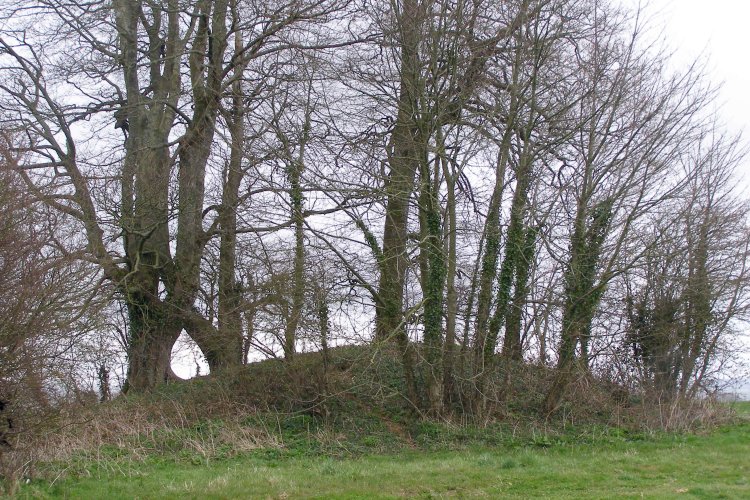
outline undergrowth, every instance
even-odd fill
[[[607,396],[608,387],[591,379],[578,381],[559,412],[551,418],[541,418],[535,403],[546,388],[523,382],[539,379],[532,373],[519,372],[513,394],[495,407],[491,417],[473,421],[462,418],[429,419],[415,412],[404,397],[397,357],[372,347],[349,347],[333,350],[323,373],[319,355],[301,355],[292,364],[276,361],[257,363],[231,373],[166,385],[149,394],[122,396],[109,403],[79,407],[62,416],[56,428],[23,447],[22,478],[51,482],[78,477],[137,476],[144,466],[159,464],[208,465],[241,457],[254,458],[267,464],[298,457],[352,458],[364,455],[393,454],[411,450],[448,451],[475,449],[546,449],[601,443],[615,444],[641,441],[670,433],[713,428],[733,417],[727,407],[700,400],[680,405],[614,401]],[[14,452],[4,452],[0,460],[11,460]]]

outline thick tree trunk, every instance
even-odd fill
[[[126,384],[122,392],[142,392],[150,390],[171,378],[171,350],[180,333],[180,326],[174,326],[151,302],[143,293],[130,293],[126,303],[128,311],[129,323],[128,370]]]
[[[226,24],[228,0],[200,3],[200,17],[188,63],[191,79],[191,89],[193,96],[193,117],[179,145],[178,197],[179,205],[176,240],[174,284],[168,299],[178,310],[198,315],[194,308],[200,285],[200,263],[207,240],[203,228],[206,164],[211,151],[222,93],[223,67],[222,63],[228,42]],[[235,366],[241,363],[241,337],[222,338],[212,324],[195,318],[188,332],[206,357],[213,372],[229,366]]]
[[[423,8],[418,0],[404,0],[401,12],[396,12],[400,29],[398,43],[400,47],[400,86],[397,115],[390,139],[388,160],[390,168],[390,173],[386,183],[386,209],[378,294],[381,299],[376,306],[376,338],[382,340],[405,333],[403,322],[404,290],[407,270],[409,266],[407,251],[409,201],[414,189],[415,177],[424,152],[420,144],[423,135],[419,126],[419,108],[418,101],[423,92],[419,52],[420,30],[423,19]]]
[[[169,141],[182,85],[179,68],[187,41],[181,39],[179,17],[176,4],[171,7],[175,10],[166,14],[158,8],[147,10],[140,3],[117,0],[113,3],[120,46],[120,55],[127,100],[121,111],[129,132],[122,178],[123,209],[121,221],[128,267],[127,280],[118,283],[126,299],[130,318],[130,340],[128,389],[147,390],[166,379],[170,372],[169,364],[171,349],[182,329],[181,312],[191,311],[197,293],[202,242],[203,176],[212,137],[215,114],[207,104],[212,101],[201,89],[202,62],[196,52],[190,57],[192,82],[196,93],[194,118],[180,145],[180,168],[178,176],[180,205],[178,217],[176,257],[172,260],[169,231],[169,206],[171,159]],[[193,41],[194,49],[208,46],[207,15],[211,9],[211,3],[202,3],[203,16]],[[216,2],[214,13],[216,35],[224,40],[225,34],[219,25],[224,22],[225,2]],[[144,33],[148,42],[148,57],[143,60],[140,45]],[[153,94],[147,97],[141,89],[145,77]],[[158,297],[162,285],[168,294],[164,303]],[[222,43],[216,43],[213,50],[223,51]],[[214,77],[211,88],[218,88]]]
[[[417,0],[404,0],[401,11],[395,13],[398,17],[400,56],[400,86],[397,115],[389,146],[389,159],[390,172],[386,187],[386,208],[378,293],[379,300],[376,304],[376,340],[395,339],[402,351],[408,398],[417,404],[417,392],[414,374],[414,355],[407,335],[404,319],[404,291],[409,263],[407,251],[409,201],[414,189],[415,178],[419,165],[426,153],[422,144],[425,139],[419,123],[419,99],[423,92],[419,52],[419,45],[425,7]]]
[[[242,330],[242,285],[235,279],[236,259],[236,205],[231,202],[232,195],[227,195],[227,191],[237,195],[236,186],[225,186],[225,194],[224,199],[227,204],[222,208],[221,234],[219,246],[219,282],[218,305],[218,329],[216,334],[220,339],[223,353],[216,353],[221,359],[220,364],[231,366],[243,363]],[[237,172],[230,166],[229,178],[237,177]]]
[[[431,412],[436,415],[441,414],[443,398],[440,373],[443,341],[444,291],[446,275],[446,268],[442,234],[442,219],[440,211],[439,194],[440,177],[437,158],[433,175],[432,176],[427,162],[422,162],[420,206],[420,230],[422,237],[420,243],[420,257],[423,261],[422,270],[422,281],[424,301],[424,330],[423,339],[427,369],[426,377],[428,398]]]
[[[118,285],[122,290],[129,313],[129,340],[127,389],[135,391],[146,391],[167,380],[170,370],[171,350],[181,330],[165,317],[165,310],[158,306],[159,277],[169,270],[171,261],[167,221],[169,162],[168,152],[156,131],[149,134],[139,134],[134,131],[129,138],[127,148],[129,155],[125,160],[126,172],[133,177],[123,179],[126,184],[133,182],[133,196],[126,207],[133,211],[123,213],[122,225],[124,232],[125,253],[128,260],[128,276]],[[142,116],[146,124],[142,128],[148,128],[148,118]]]
[[[219,255],[218,329],[217,334],[223,347],[222,362],[229,366],[244,363],[246,356],[244,351],[242,325],[242,284],[238,283],[235,275],[236,265],[237,229],[237,212],[239,205],[239,191],[243,176],[242,163],[243,154],[245,109],[242,82],[241,78],[235,78],[232,87],[232,108],[226,115],[231,141],[230,158],[225,169],[219,225],[220,231]],[[235,34],[235,53],[242,50],[242,37],[239,29]],[[244,71],[244,64],[239,64],[235,71],[237,76],[241,76]],[[238,19],[235,2],[232,2],[232,17]]]

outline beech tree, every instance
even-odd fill
[[[24,169],[38,171],[53,169],[62,175],[40,186],[40,177],[26,176],[29,186],[44,192],[44,201],[78,220],[85,229],[89,252],[107,278],[115,283],[129,311],[128,389],[145,390],[170,377],[170,350],[183,329],[198,344],[213,370],[241,363],[241,341],[236,328],[218,328],[197,311],[196,302],[200,286],[200,264],[207,242],[218,233],[222,217],[211,218],[205,206],[206,167],[213,145],[223,99],[227,92],[240,92],[243,68],[252,60],[293,47],[302,48],[308,41],[286,37],[287,31],[325,21],[343,2],[310,2],[242,4],[202,1],[188,3],[147,1],[103,3],[81,6],[37,1],[26,7],[18,26],[6,32],[1,40],[7,77],[3,86],[8,111],[15,114],[15,123],[32,133],[21,149],[30,160]],[[103,183],[94,176],[105,156],[86,151],[79,129],[82,121],[101,120],[108,111],[125,137],[115,181],[120,184],[117,195],[109,178]],[[47,78],[47,71],[59,70],[77,91],[75,98],[65,98],[64,82]],[[227,201],[230,205],[238,182],[236,158],[232,176],[228,176]],[[66,67],[73,52],[92,53],[91,59]],[[119,237],[124,251],[120,258],[108,241]],[[65,43],[54,48],[48,43],[58,37]],[[41,28],[54,23],[55,31],[50,35]],[[108,197],[101,200],[99,189],[109,190]],[[223,222],[232,224],[225,212],[233,208],[225,206]],[[241,109],[236,109],[234,120],[241,120]],[[224,286],[236,286],[225,275]],[[112,218],[103,215],[111,207]],[[231,251],[225,244],[225,260]]]

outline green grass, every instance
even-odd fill
[[[367,455],[336,458],[323,454],[290,454],[277,450],[263,450],[239,457],[194,464],[159,458],[113,465],[104,458],[101,466],[89,468],[86,474],[50,482],[34,482],[23,487],[20,496],[32,498],[385,498],[432,498],[457,497],[526,498],[750,498],[750,404],[740,404],[735,406],[744,421],[700,435],[656,435],[632,434],[614,429],[594,429],[584,433],[552,437],[541,435],[503,442],[495,447],[469,445],[467,449],[447,451],[411,451],[387,455]]]

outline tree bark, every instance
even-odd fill
[[[420,258],[422,262],[422,283],[424,299],[424,328],[423,341],[425,353],[427,390],[431,412],[436,415],[441,414],[443,398],[440,373],[443,342],[444,292],[446,276],[446,268],[444,252],[442,222],[439,197],[440,181],[440,158],[436,158],[434,172],[431,172],[427,162],[423,162],[421,166],[420,227],[421,238],[420,245]],[[439,132],[438,143],[442,139]]]
[[[424,140],[422,130],[418,122],[419,116],[418,100],[423,91],[419,53],[420,29],[424,19],[424,6],[417,0],[404,0],[401,11],[396,13],[398,17],[400,57],[400,86],[397,115],[390,139],[388,160],[390,171],[385,190],[386,206],[378,296],[380,300],[376,302],[376,339],[381,341],[395,338],[402,351],[408,397],[416,404],[417,392],[414,376],[414,357],[405,327],[404,314],[404,291],[409,263],[407,251],[409,201],[414,189],[415,178],[420,162],[424,162],[426,153],[421,145]]]
[[[166,317],[161,312],[143,292],[134,292],[130,291],[127,303],[129,322],[129,340],[127,380],[122,392],[143,392],[151,390],[156,386],[169,380],[172,374],[170,362],[172,348],[180,333],[180,328],[165,321]]]
[[[246,66],[244,60],[236,64],[231,87],[232,105],[225,115],[230,135],[230,157],[225,169],[221,204],[218,221],[220,230],[219,255],[218,326],[216,334],[220,339],[221,352],[217,354],[221,357],[220,364],[230,366],[244,363],[247,356],[243,340],[242,314],[243,310],[243,283],[238,283],[236,275],[237,257],[237,213],[240,203],[239,193],[244,173],[242,162],[245,142],[245,110],[243,87],[243,76]],[[234,32],[234,53],[241,53],[243,46],[243,41],[241,29]],[[236,0],[230,0],[229,4],[233,23],[238,25],[240,18]]]
[[[454,373],[456,342],[456,328],[458,309],[458,296],[455,283],[457,268],[457,222],[456,191],[456,178],[458,174],[445,156],[445,151],[442,151],[441,162],[447,186],[447,203],[446,210],[448,223],[446,227],[447,237],[447,247],[445,253],[447,257],[446,308],[446,322],[443,358],[443,384],[442,394],[444,405],[449,405],[455,400],[455,377]]]
[[[607,235],[612,214],[612,201],[606,200],[598,203],[588,210],[585,197],[579,204],[577,211],[574,230],[571,240],[571,252],[565,279],[565,304],[562,322],[561,342],[555,378],[545,400],[544,411],[548,414],[553,413],[558,407],[577,367],[586,367],[586,362],[581,366],[576,363],[576,347],[581,346],[581,357],[586,356],[585,343],[589,336],[593,319],[604,291],[606,280],[602,280],[597,283],[596,275],[602,252],[603,243]]]

